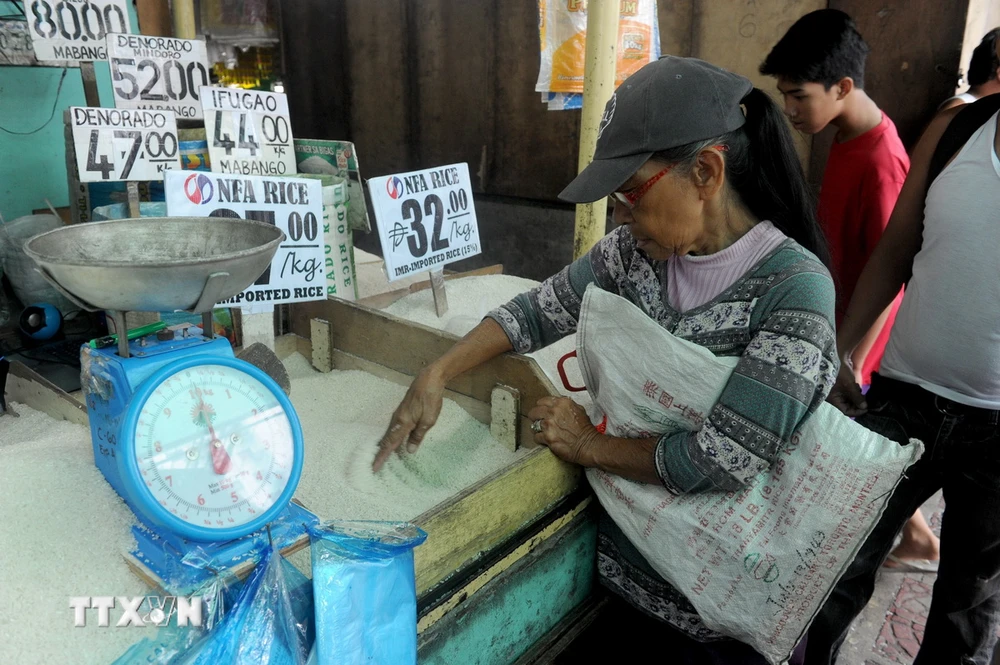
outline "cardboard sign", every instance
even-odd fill
[[[28,23],[22,20],[0,20],[0,66],[33,66],[39,64],[34,51]]]
[[[323,201],[320,181],[289,177],[235,176],[203,172],[178,171],[165,174],[164,188],[168,215],[173,216],[195,216],[237,218],[261,221],[277,225],[286,235],[270,266],[251,287],[229,300],[217,304],[225,305],[259,306],[324,299],[326,295],[326,280],[324,269]]]
[[[209,84],[207,48],[204,41],[124,34],[108,34],[107,49],[113,84],[115,107],[122,108],[171,110],[182,119],[202,119],[203,114],[198,91]]]
[[[344,179],[347,183],[349,204],[348,215],[348,222],[351,229],[369,232],[371,229],[356,149],[353,143],[345,141],[310,139],[295,139],[294,144],[298,173],[303,174],[311,174],[328,175]]]
[[[90,107],[70,107],[69,112],[80,182],[162,180],[164,171],[180,168],[176,120],[173,112],[157,110],[125,110]]]
[[[33,0],[24,4],[33,47],[38,60],[47,64],[62,64],[68,61],[94,61],[107,59],[106,36],[112,33],[131,33],[127,0]]]
[[[212,171],[218,173],[240,175],[283,175],[296,173],[296,168],[287,100],[285,94],[227,88],[205,87],[200,90]]]
[[[469,175],[468,164],[462,163],[400,174],[369,179],[369,193],[372,199],[388,278],[390,282],[413,274],[442,268],[448,263],[477,255],[481,249]]]
[[[322,184],[323,204],[323,225],[326,284],[328,297],[337,297],[348,300],[356,300],[358,296],[356,273],[354,258],[353,231],[348,223],[349,207],[347,183],[332,175],[300,173],[294,177],[317,180]]]

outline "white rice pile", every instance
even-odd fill
[[[492,438],[487,427],[474,419],[452,400],[445,400],[441,415],[416,454],[395,454],[377,475],[372,472],[371,466],[377,451],[377,445],[389,424],[391,415],[405,394],[404,387],[361,371],[315,372],[302,355],[296,354],[285,361],[292,381],[291,398],[303,428],[305,443],[304,465],[296,496],[322,519],[411,520],[490,474],[512,463],[517,457]]]
[[[388,306],[384,311],[398,317],[460,336],[469,332],[493,309],[508,302],[518,295],[538,285],[536,281],[508,275],[489,275],[462,278],[446,281],[446,289],[449,308],[444,317],[438,317],[434,308],[433,295],[429,288],[406,296]],[[585,393],[573,393],[565,389],[558,373],[557,366],[559,359],[576,349],[575,335],[570,335],[543,349],[527,355],[534,359],[559,391],[582,402],[587,401]],[[583,382],[576,359],[570,359],[565,365],[571,385],[582,388]]]
[[[112,662],[132,644],[156,629],[114,628],[120,608],[111,611],[112,627],[97,627],[97,611],[89,610],[86,627],[74,627],[74,613],[69,604],[70,596],[136,596],[148,594],[147,587],[129,569],[121,556],[135,547],[129,528],[136,522],[134,516],[94,465],[89,429],[52,418],[18,403],[13,407],[21,417],[0,416],[0,616],[0,663],[15,665],[62,663],[106,664]]]

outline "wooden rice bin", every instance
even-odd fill
[[[417,517],[413,522],[428,532],[428,540],[415,551],[417,593],[421,596],[542,516],[579,486],[582,476],[580,468],[561,461],[544,448],[534,444],[528,412],[540,397],[559,394],[533,359],[508,353],[451,381],[446,394],[479,421],[490,425],[492,392],[498,385],[514,388],[520,393],[520,411],[516,433],[522,447],[534,448],[526,455]],[[291,327],[293,334],[280,341],[275,351],[284,356],[296,351],[338,370],[361,370],[406,386],[416,374],[451,347],[456,339],[453,335],[416,324],[354,302],[331,300],[291,305]]]

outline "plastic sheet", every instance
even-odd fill
[[[230,576],[217,578],[205,586],[202,594],[205,603],[202,628],[170,626],[161,629],[155,638],[142,640],[129,650],[112,665],[146,665],[153,662],[162,665],[304,665],[312,645],[314,631],[312,622],[313,610],[311,583],[273,548],[265,548],[257,566],[243,583]]]
[[[415,665],[417,656],[416,595],[413,549],[426,539],[426,533],[414,525],[405,523],[341,521],[326,523],[310,530],[312,541],[313,590],[316,610],[316,649],[317,665]]]

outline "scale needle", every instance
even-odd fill
[[[210,444],[213,468],[216,474],[221,475],[228,473],[231,467],[231,459],[225,447],[222,442],[217,436],[211,421],[215,411],[212,407],[205,404],[203,397],[199,396],[199,402],[195,408],[196,420],[207,427],[210,435]]]

